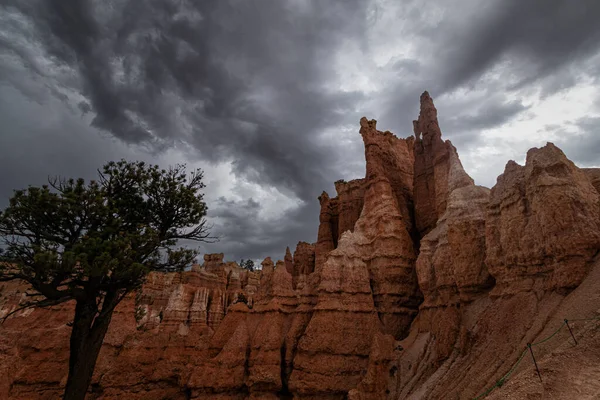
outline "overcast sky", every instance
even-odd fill
[[[600,166],[600,0],[503,0],[375,1],[345,0],[238,0],[0,0],[0,208],[5,207],[13,189],[44,183],[48,174],[92,178],[100,165],[114,159],[144,160],[163,165],[182,163],[205,170],[206,195],[213,232],[223,237],[219,243],[203,246],[203,252],[225,252],[226,259],[283,257],[287,245],[293,249],[299,240],[316,242],[319,210],[317,197],[323,189],[335,196],[334,180],[364,177],[364,151],[358,130],[360,117],[376,118],[380,130],[389,130],[404,138],[412,134],[412,120],[417,118],[419,95],[428,89],[437,107],[443,136],[453,142],[468,173],[480,184],[491,187],[509,159],[522,163],[527,150],[553,140],[579,166]]]

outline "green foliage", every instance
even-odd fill
[[[70,342],[69,374],[67,380],[64,399],[84,400],[95,364],[114,309],[128,293],[140,287],[149,271],[178,271],[192,263],[198,253],[196,249],[175,248],[179,240],[198,241],[210,241],[204,218],[207,208],[200,191],[204,186],[200,169],[187,176],[184,166],[178,165],[167,170],[140,162],[121,161],[107,163],[99,173],[98,180],[86,183],[83,179],[50,179],[48,185],[15,191],[6,209],[0,213],[0,235],[4,250],[0,264],[0,281],[21,280],[28,282],[33,290],[32,300],[19,309],[34,306],[50,306],[74,299],[76,304]],[[138,322],[143,318],[145,311],[137,304],[135,317]]]
[[[107,293],[119,294],[119,298],[142,284],[145,277],[150,271],[172,271],[181,270],[192,262],[198,253],[196,249],[175,248],[179,240],[211,241],[204,218],[207,208],[200,190],[204,188],[202,171],[198,170],[188,175],[182,165],[164,169],[141,162],[121,161],[108,163],[100,170],[98,180],[86,182],[82,179],[49,179],[49,185],[16,190],[7,207],[0,215],[0,237],[4,242],[4,257],[11,260],[11,264],[0,266],[0,281],[22,279],[30,284],[38,296],[30,305],[56,304],[73,299],[80,300],[94,298],[102,299]]]
[[[240,263],[240,267],[246,269],[250,271],[254,271],[255,270],[254,266],[254,262],[251,260],[250,259],[248,260],[241,259]]]

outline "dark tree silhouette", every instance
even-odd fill
[[[205,219],[207,208],[200,190],[204,188],[202,171],[197,170],[188,175],[183,164],[166,169],[140,162],[121,161],[108,163],[100,170],[98,180],[87,183],[82,179],[49,178],[49,185],[15,191],[6,209],[0,213],[0,237],[4,242],[3,260],[0,264],[0,281],[23,280],[31,286],[30,301],[18,308],[53,306],[70,300],[75,300],[75,312],[70,340],[69,370],[64,399],[81,400],[85,397],[103,340],[109,326],[114,309],[127,294],[140,287],[149,271],[177,271],[190,264],[198,254],[197,250],[175,246],[179,240],[206,242],[217,240],[210,237]]]
[[[240,263],[240,267],[246,269],[250,271],[254,271],[254,263],[251,259],[247,260],[241,259]]]

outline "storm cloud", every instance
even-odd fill
[[[90,177],[101,163],[116,158],[142,159],[163,164],[185,162],[206,170],[209,217],[222,241],[202,248],[208,252],[224,251],[229,259],[282,257],[286,246],[293,247],[298,240],[315,241],[319,207],[316,198],[323,190],[333,191],[333,180],[359,178],[364,172],[363,150],[357,124],[362,115],[378,119],[381,127],[403,136],[411,135],[411,121],[417,116],[419,93],[429,89],[437,104],[443,134],[454,142],[462,156],[475,155],[465,166],[481,183],[490,184],[501,171],[476,164],[477,156],[494,148],[499,166],[526,146],[546,139],[543,132],[524,140],[515,136],[498,145],[498,135],[526,119],[539,118],[542,125],[555,124],[581,135],[600,126],[599,114],[567,116],[558,122],[537,111],[562,92],[596,88],[600,55],[600,2],[494,0],[483,5],[475,0],[436,1],[358,1],[110,0],[30,0],[3,0],[0,4],[0,115],[2,126],[0,167],[7,172],[0,186],[0,205],[4,205],[12,189],[40,183],[48,173]],[[582,150],[567,154],[588,166],[600,162]],[[595,99],[589,99],[591,113],[600,113]]]

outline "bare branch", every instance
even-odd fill
[[[54,306],[65,302],[71,300],[70,296],[65,298],[52,300],[48,299],[33,302],[29,302],[22,306],[8,313],[7,315],[0,319],[0,326],[11,316],[23,310],[30,308],[44,308]]]

